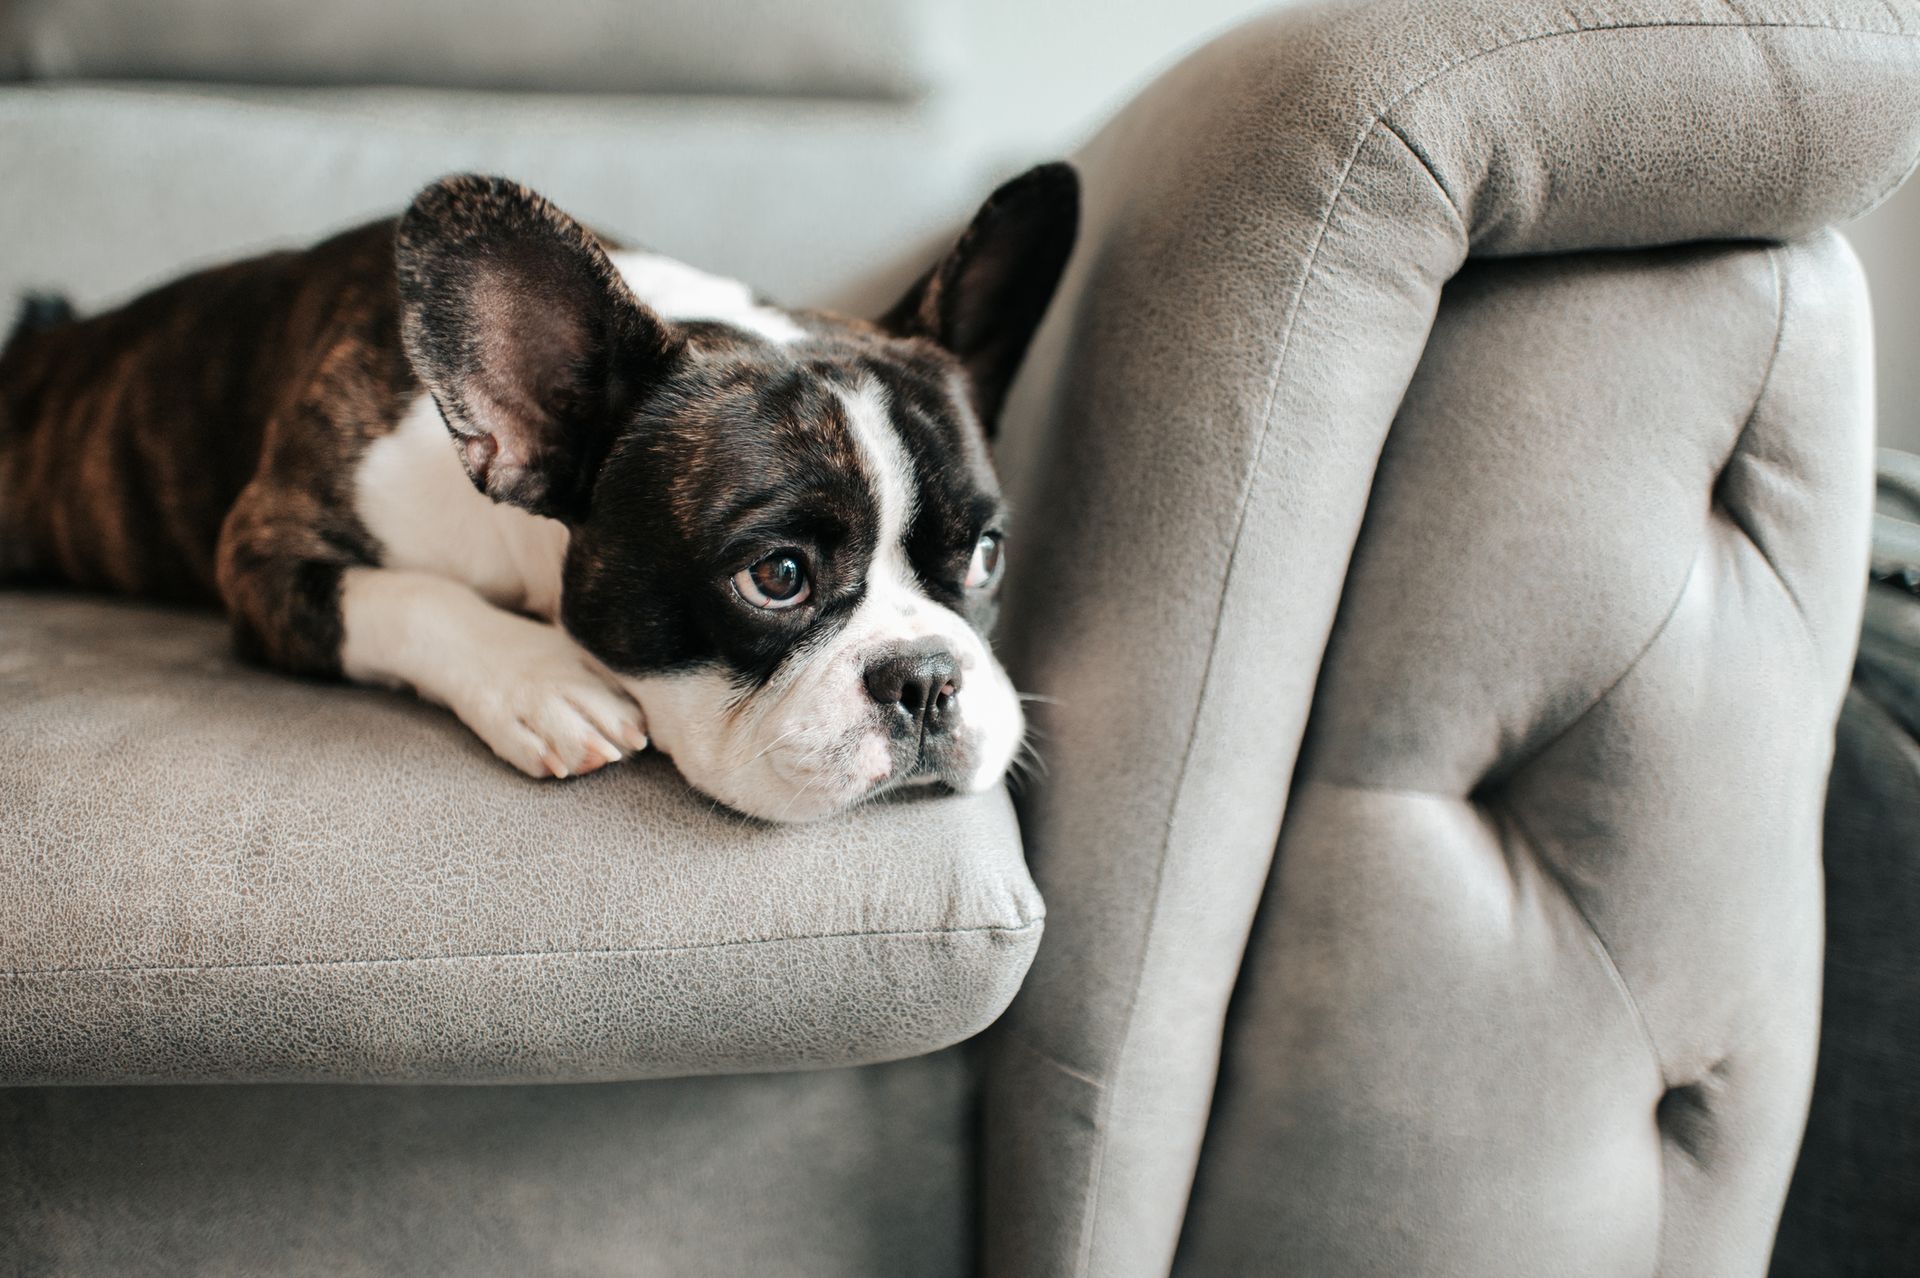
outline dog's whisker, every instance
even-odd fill
[[[798,725],[782,732],[748,758],[734,765],[738,769],[743,769],[757,762],[779,746],[805,732],[807,725]]]
[[[783,806],[778,819],[784,821],[795,805],[799,800],[807,795],[819,785],[819,778],[815,778],[805,783],[802,787],[789,797],[787,804]]]
[[[1010,769],[1017,768],[1028,777],[1045,777],[1050,775],[1049,767],[1030,731],[1020,742],[1009,765]]]

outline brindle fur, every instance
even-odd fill
[[[274,254],[189,275],[97,317],[22,335],[0,357],[0,570],[25,580],[55,581],[182,602],[225,603],[243,650],[291,671],[330,675],[339,669],[338,579],[342,567],[376,562],[377,550],[356,516],[348,490],[356,460],[369,442],[390,430],[419,386],[401,350],[393,261],[394,221],[388,220],[352,230],[305,252]]]

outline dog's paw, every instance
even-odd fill
[[[559,630],[547,628],[541,642],[518,645],[512,654],[502,653],[483,684],[473,688],[451,708],[502,759],[529,776],[562,778],[591,772],[648,746],[644,714],[638,704],[595,660]]]

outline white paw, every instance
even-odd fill
[[[495,608],[462,584],[430,573],[356,567],[343,576],[341,602],[344,632],[341,670],[356,681],[387,686],[411,686],[425,699],[447,706],[506,762],[533,777],[569,776],[591,771],[647,747],[648,736],[644,712],[616,678],[558,626]]]
[[[536,632],[517,635],[506,651],[495,651],[484,672],[466,681],[468,686],[450,700],[452,709],[498,756],[531,777],[564,777],[588,773],[648,746],[643,710],[601,665],[557,628],[542,625]]]

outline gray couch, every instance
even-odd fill
[[[1046,769],[1019,795],[879,805],[819,828],[768,830],[713,812],[652,759],[560,785],[520,780],[438,713],[383,694],[303,684],[236,666],[215,619],[83,597],[0,595],[0,1082],[0,1270],[56,1274],[1190,1274],[1731,1275],[1764,1273],[1808,1106],[1820,988],[1820,805],[1862,601],[1871,436],[1863,281],[1832,226],[1883,198],[1920,155],[1920,5],[1812,0],[1384,3],[1282,11],[1229,34],[1158,81],[1076,156],[1088,191],[1083,240],[1009,409],[999,459],[1019,511],[1001,648],[1036,707]],[[568,0],[509,30],[520,58],[448,36],[431,0],[303,6],[160,0],[132,12],[58,0],[0,9],[18,83],[0,90],[0,289],[61,284],[95,304],[180,267],[393,208],[423,179],[456,167],[511,171],[596,223],[797,300],[873,308],[912,273],[991,176],[942,114],[936,6],[880,0],[805,12],[749,0],[631,8]],[[290,49],[249,21],[260,10],[307,14]]]

